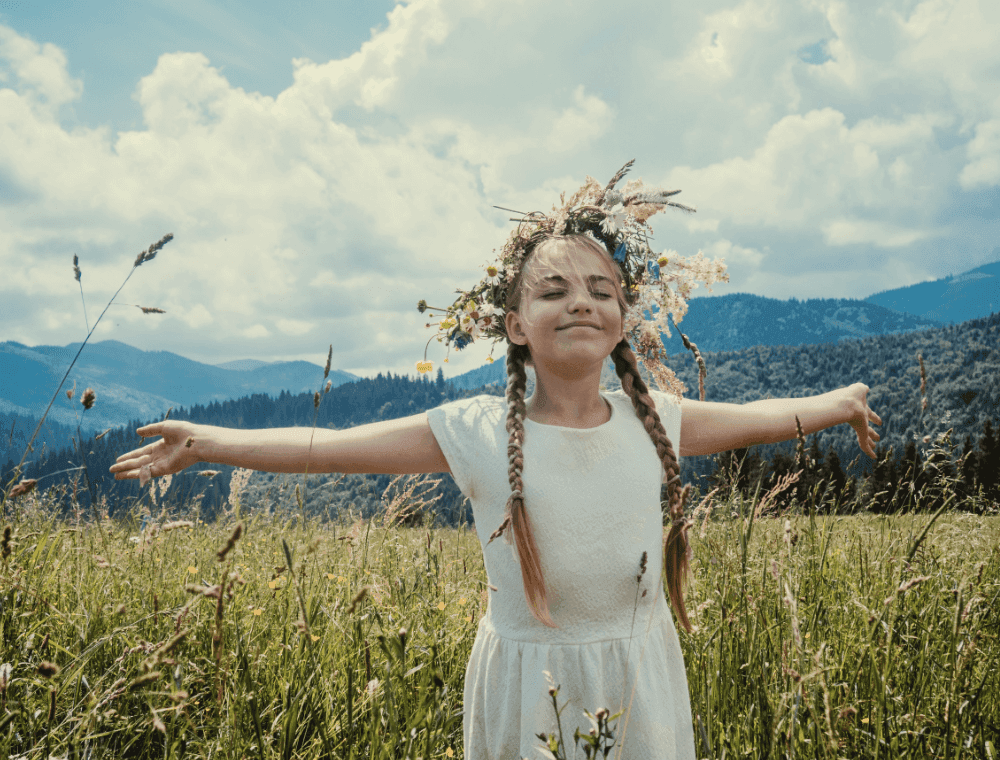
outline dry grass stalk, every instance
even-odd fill
[[[771,488],[760,501],[755,511],[754,515],[755,519],[770,514],[771,508],[776,497],[799,480],[801,471],[791,472],[780,478],[773,488]]]
[[[12,498],[30,493],[35,487],[37,483],[37,479],[22,479],[11,491],[9,495]]]
[[[242,533],[243,529],[243,523],[239,522],[224,547],[217,552],[217,557],[220,562],[224,561],[229,552],[234,548]]]
[[[347,614],[352,614],[358,606],[368,594],[369,590],[368,586],[361,587],[361,589],[352,600],[351,604],[347,611]]]

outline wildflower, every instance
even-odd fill
[[[656,263],[660,268],[665,267],[669,264],[669,259],[666,255],[662,255],[657,259]]]
[[[433,362],[428,360],[416,362],[416,366],[417,372],[421,374],[425,374],[433,371]]]
[[[486,279],[488,284],[493,285],[497,284],[499,281],[499,272],[496,266],[490,265],[486,267],[486,271],[487,277]]]
[[[444,610],[446,606],[445,601],[444,603],[443,601],[438,603],[437,608],[439,610]]]
[[[197,567],[193,565],[189,566],[188,565],[187,572],[190,574],[196,574],[197,572]]]
[[[466,604],[467,600],[465,597],[461,597],[458,604],[463,606]]]
[[[458,332],[453,340],[456,350],[461,350],[463,349],[472,342],[472,336],[464,332]],[[448,362],[447,358],[443,361]]]
[[[608,235],[615,235],[625,223],[627,217],[623,204],[619,203],[608,210],[607,214],[601,222],[602,230]]]
[[[261,608],[256,608],[252,611],[254,616],[259,616],[263,614],[263,609]]]
[[[423,313],[427,310],[428,306],[426,300],[422,299],[418,301],[417,309],[418,307],[418,312]]]

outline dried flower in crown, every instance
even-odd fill
[[[485,277],[469,291],[459,290],[457,299],[447,308],[430,307],[423,299],[418,304],[419,312],[441,316],[440,321],[426,324],[438,328],[427,344],[434,339],[460,351],[473,341],[487,339],[497,341],[507,338],[504,320],[508,285],[519,270],[527,253],[545,237],[578,234],[587,235],[603,245],[618,265],[626,297],[631,305],[625,317],[625,328],[634,350],[662,389],[681,394],[682,386],[665,364],[666,353],[660,333],[670,336],[669,319],[679,323],[687,312],[687,300],[700,282],[709,289],[716,282],[728,282],[724,259],[708,260],[700,253],[686,258],[673,251],[654,253],[649,244],[652,232],[648,219],[669,206],[693,213],[695,209],[669,199],[681,191],[646,187],[641,180],[629,180],[620,190],[616,187],[635,161],[630,161],[604,186],[591,177],[567,201],[564,193],[550,216],[537,211],[511,220],[518,222],[496,261],[485,268]],[[424,359],[415,365],[420,373],[433,371],[433,363],[426,359],[426,346]]]

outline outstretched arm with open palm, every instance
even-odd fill
[[[245,430],[199,425],[183,421],[166,421],[143,426],[136,431],[143,437],[161,436],[158,440],[122,455],[110,469],[117,479],[142,479],[172,474],[199,462],[223,464],[263,471],[287,473],[372,473],[397,474],[449,472],[449,467],[429,425],[426,413],[408,417],[364,425],[344,430],[315,429],[302,427]]]
[[[796,421],[797,416],[806,435],[840,424],[849,424],[855,431],[860,449],[872,459],[876,458],[874,446],[881,438],[870,425],[880,425],[882,420],[867,404],[868,387],[861,382],[816,396],[800,398],[769,399],[743,404],[704,402],[682,399],[681,456],[712,454],[749,446],[790,440],[797,436]]]

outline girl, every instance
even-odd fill
[[[492,596],[479,626],[464,681],[464,755],[471,760],[539,758],[539,736],[557,730],[548,677],[560,686],[564,737],[590,730],[582,710],[626,710],[617,727],[615,756],[628,759],[695,758],[691,709],[679,641],[660,579],[665,564],[672,608],[683,628],[690,630],[680,587],[689,554],[676,452],[688,457],[795,438],[797,416],[806,435],[845,422],[855,429],[861,449],[870,456],[879,437],[868,425],[882,422],[867,406],[867,387],[859,383],[815,397],[760,401],[742,405],[696,401],[647,388],[625,333],[648,350],[649,331],[630,326],[642,273],[605,222],[619,205],[577,194],[554,218],[533,216],[531,234],[516,233],[505,251],[503,269],[492,269],[481,287],[463,293],[441,324],[459,348],[487,328],[507,340],[508,402],[486,395],[450,403],[419,415],[337,431],[317,429],[310,453],[310,429],[234,430],[170,421],[143,426],[138,435],[162,439],[123,455],[111,469],[118,479],[164,476],[201,461],[274,472],[415,473],[449,472],[471,502],[477,526],[500,526],[482,546]],[[622,383],[622,392],[600,390],[601,367],[610,355]],[[661,484],[667,484],[672,518],[666,541],[660,502]],[[525,364],[535,367],[534,394],[525,401]],[[574,227],[565,221],[583,206],[589,215]],[[491,542],[505,531],[511,546]]]

